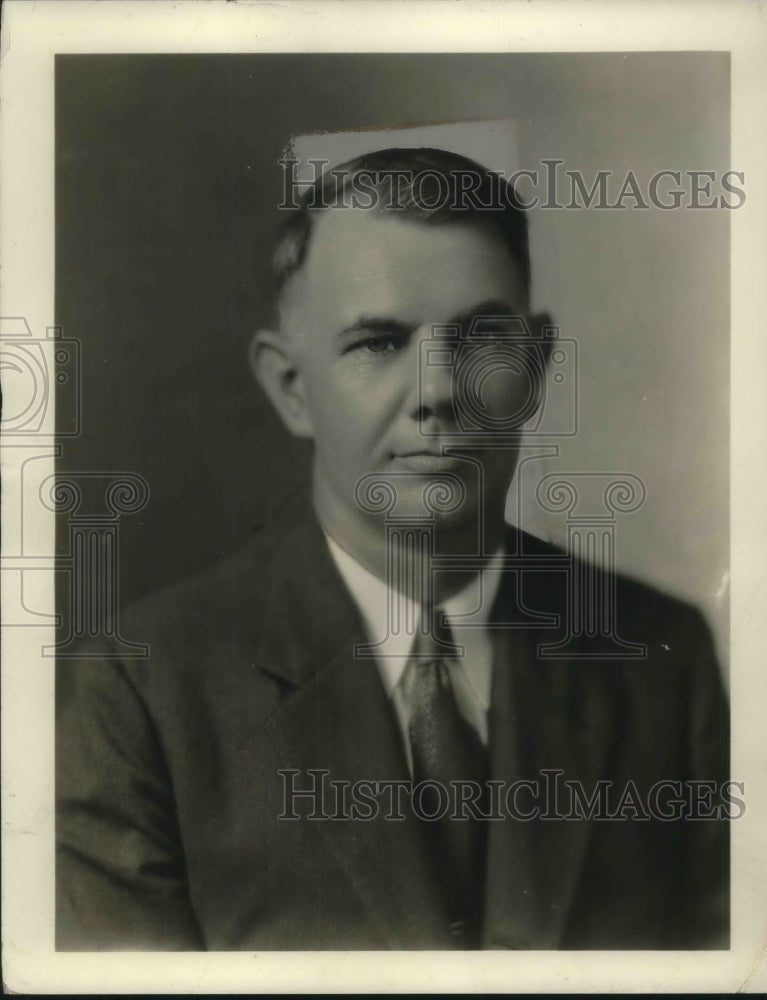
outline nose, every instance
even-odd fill
[[[416,372],[411,403],[411,416],[420,423],[444,424],[450,427],[455,421],[454,400],[454,362],[453,353],[447,344],[443,346],[434,340],[430,327],[426,327],[414,338],[417,352],[416,363]]]

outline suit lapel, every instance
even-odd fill
[[[305,774],[310,768],[329,771],[324,782],[323,813],[332,817],[338,809],[338,794],[331,781],[351,783],[410,780],[393,710],[383,688],[374,659],[355,659],[354,647],[366,641],[358,613],[338,574],[312,514],[307,515],[296,532],[288,534],[275,565],[268,627],[260,638],[259,661],[263,669],[290,685],[284,700],[267,723],[267,732],[285,766],[305,773],[295,783],[303,788],[309,781]],[[385,819],[390,804],[386,795],[377,797],[378,815],[370,820],[329,819],[316,823],[327,847],[359,895],[389,947],[440,947],[446,928],[438,888],[431,879],[420,832],[411,817],[404,820]],[[352,804],[347,792],[346,812]]]
[[[492,778],[503,781],[505,789],[516,780],[536,781],[542,793],[538,803],[543,814],[548,808],[544,796],[547,770],[566,772],[558,779],[551,773],[547,781],[581,779],[589,795],[607,753],[609,736],[605,722],[611,715],[601,706],[601,686],[578,683],[582,663],[539,661],[536,655],[537,644],[552,640],[551,630],[499,628],[498,632],[489,730]],[[592,829],[592,821],[511,817],[502,802],[503,820],[491,822],[489,834],[484,944],[485,948],[552,949],[559,947]],[[535,574],[526,590],[526,603],[537,611],[563,614],[564,600],[552,575]],[[520,814],[530,813],[536,804],[531,791],[522,788],[517,799]],[[504,586],[495,608],[501,608],[510,595]],[[569,797],[564,797],[564,809],[569,809]]]

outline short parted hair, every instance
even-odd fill
[[[501,175],[460,154],[435,148],[389,148],[364,154],[326,171],[303,192],[298,204],[280,230],[272,260],[272,310],[275,321],[279,315],[279,300],[285,284],[303,266],[310,244],[315,213],[331,208],[349,207],[396,214],[427,225],[438,225],[470,219],[487,220],[499,230],[519,270],[526,292],[530,292],[530,269],[527,216],[512,184]]]

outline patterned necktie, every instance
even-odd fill
[[[461,810],[452,781],[472,781],[484,786],[487,766],[487,754],[476,732],[460,714],[451,682],[445,646],[451,646],[453,642],[449,626],[440,626],[443,613],[437,609],[431,634],[418,634],[410,657],[414,676],[411,690],[409,731],[413,765],[413,783],[436,782],[442,787],[425,786],[419,799],[425,830],[440,882],[444,888],[452,932],[460,948],[478,947],[481,930],[486,822],[471,818],[468,809]],[[432,820],[425,817],[441,814],[446,800],[450,804],[443,818]],[[478,808],[484,807],[480,798]]]

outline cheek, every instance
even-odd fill
[[[336,384],[320,395],[309,400],[315,434],[315,445],[327,457],[328,461],[338,468],[348,468],[351,472],[376,445],[381,436],[379,416],[375,403],[370,394],[353,388],[348,384]]]
[[[494,371],[488,376],[483,385],[483,397],[488,410],[500,416],[513,416],[524,408],[526,402],[533,392],[532,383],[526,373],[507,369]]]
[[[456,402],[467,418],[478,426],[501,428],[522,423],[529,418],[537,400],[538,381],[524,357],[502,351],[494,352],[490,350],[473,357],[458,370],[456,381]]]
[[[351,362],[338,364],[321,385],[314,386],[312,393],[306,392],[313,410],[322,414],[322,423],[333,428],[338,436],[349,442],[356,442],[358,453],[363,453],[386,433],[387,428],[398,411],[401,396],[400,381],[392,365],[372,371],[355,366]]]

